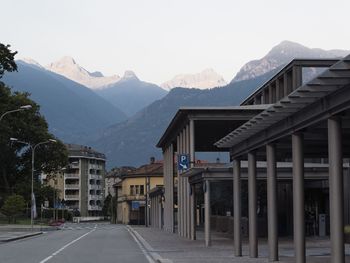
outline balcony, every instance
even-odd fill
[[[79,200],[79,195],[78,194],[76,195],[65,195],[65,200]]]
[[[69,167],[74,169],[79,168],[81,168],[79,166],[79,162],[75,163],[77,162],[73,162],[69,164]]]
[[[88,210],[93,210],[102,211],[102,207],[101,207],[97,205],[88,205]]]
[[[89,189],[98,190],[102,190],[102,188],[103,190],[102,185],[98,185],[94,184],[90,185],[92,184],[89,184],[88,189],[91,190]]]
[[[99,175],[94,174],[90,174],[89,172],[88,178],[91,179],[101,179],[97,176]]]
[[[65,178],[74,178],[79,179],[79,174],[65,174],[65,176],[64,174]]]
[[[65,184],[65,189],[79,189],[80,187],[80,185],[78,184]]]
[[[89,200],[103,200],[104,199],[102,195],[89,195]]]
[[[98,170],[102,169],[102,165],[96,164],[90,164],[89,162],[89,167],[90,169],[94,169]]]

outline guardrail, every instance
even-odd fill
[[[65,188],[68,189],[79,189],[80,185],[78,184],[65,184]]]
[[[97,205],[89,205],[88,208],[88,210],[96,210],[101,211],[102,209],[103,208]]]
[[[79,200],[79,195],[65,195],[65,199],[68,200]]]
[[[79,174],[64,174],[65,178],[78,178],[79,180]]]

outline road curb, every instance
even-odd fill
[[[133,234],[136,239],[140,242],[143,247],[147,252],[154,262],[159,263],[172,263],[172,261],[171,260],[162,258],[158,253],[154,252],[154,248],[141,236],[138,232],[129,225],[126,225],[127,229],[129,230],[131,234]]]
[[[11,238],[5,239],[0,239],[0,242],[9,242],[18,240],[26,238],[35,236],[43,234],[43,232],[36,232],[28,234],[27,234]]]

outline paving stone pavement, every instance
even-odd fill
[[[233,253],[233,240],[225,235],[218,233],[212,233],[212,247],[206,248],[204,244],[204,233],[197,231],[197,240],[193,241],[180,237],[176,234],[168,233],[159,229],[136,226],[132,226],[132,229],[138,233],[149,245],[149,250],[160,255],[164,262],[170,262],[179,263],[192,262],[196,263],[205,262],[227,262],[248,263],[252,262],[257,263],[264,262],[268,262],[268,255],[267,240],[259,240],[259,258],[255,259],[249,257],[249,248],[246,239],[243,243],[243,257],[235,257]],[[330,262],[329,239],[311,238],[307,240],[307,262],[318,263],[326,263]],[[294,262],[294,256],[293,241],[290,239],[279,239],[279,247],[280,263],[286,263]],[[350,247],[347,243],[345,246],[346,252],[346,262],[350,262]]]

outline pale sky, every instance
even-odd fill
[[[125,70],[134,70],[140,79],[158,84],[168,80],[180,73],[195,73],[207,68],[213,68],[229,82],[245,62],[263,57],[271,48],[284,40],[294,41],[309,47],[316,47],[326,49],[350,49],[349,19],[350,1],[346,0],[294,0],[290,1],[272,0],[123,0],[0,0],[1,16],[0,42],[11,45],[13,50],[19,51],[17,58],[30,57],[44,66],[67,55],[71,56],[82,66],[91,71],[99,70],[106,75],[118,74],[122,76]]]

